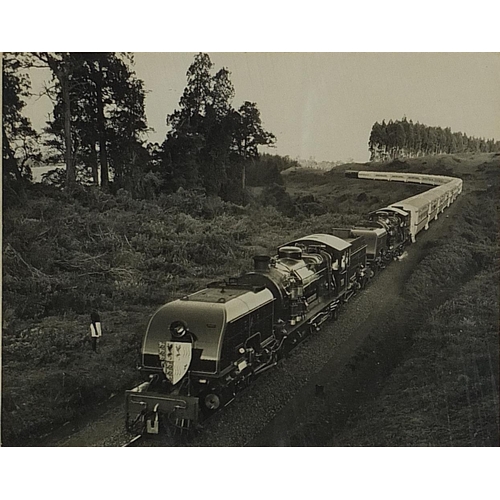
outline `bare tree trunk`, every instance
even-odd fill
[[[109,188],[109,175],[107,154],[106,141],[106,135],[103,98],[102,93],[102,69],[100,61],[98,64],[98,72],[96,76],[97,103],[98,113],[97,117],[98,119],[99,143],[99,150],[101,173],[101,186],[106,192]]]
[[[68,54],[64,55],[59,59],[48,53],[39,53],[36,57],[50,68],[55,76],[60,82],[63,100],[64,122],[66,177],[66,188],[71,189],[76,185],[76,176],[75,167],[72,158],[71,116],[71,109],[70,86],[69,76],[71,72],[71,62]]]
[[[247,161],[246,157],[246,153],[247,141],[245,137],[244,142],[243,150],[243,154],[242,181],[242,196],[244,196],[244,194],[246,186],[246,161]]]
[[[72,159],[72,148],[71,125],[71,109],[68,77],[67,73],[60,76],[60,80],[62,88],[63,97],[64,115],[65,145],[66,178],[66,188],[71,189],[76,185],[76,177],[75,168]]]

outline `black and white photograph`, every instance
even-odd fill
[[[3,54],[3,360],[2,441],[4,445],[77,446],[492,446],[498,445],[497,250],[496,198],[500,160],[497,87],[487,73],[499,70],[498,54],[201,53],[43,53]],[[472,86],[469,71],[477,76]]]
[[[324,465],[330,456],[352,460],[369,450],[496,448],[499,444],[499,330],[500,54],[486,51],[310,50],[215,50],[199,39],[194,49],[110,51],[91,49],[41,52],[15,50],[2,52],[2,273],[1,444],[3,449],[114,449],[131,464],[167,456],[169,468],[196,469],[202,456],[205,467],[223,468],[228,454],[248,455],[255,465],[274,456],[286,462],[285,448],[305,448],[304,461]]]

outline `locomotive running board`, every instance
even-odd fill
[[[331,318],[331,311],[327,311],[329,312],[325,312],[319,313],[308,321],[308,324],[317,328],[320,326],[329,319]]]

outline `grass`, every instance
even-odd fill
[[[481,272],[469,281],[448,300],[433,310],[413,338],[413,346],[406,359],[392,374],[378,399],[367,405],[349,422],[345,431],[335,438],[335,446],[498,446],[499,439],[498,420],[498,273]]]

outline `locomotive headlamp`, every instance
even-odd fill
[[[171,331],[173,337],[180,338],[184,336],[186,334],[187,330],[187,325],[182,321],[175,321],[171,323],[170,328],[170,333]]]
[[[204,401],[206,408],[210,410],[214,410],[218,409],[221,403],[221,401],[218,395],[211,393],[212,394],[208,394],[205,398]]]
[[[238,350],[240,354],[245,354],[246,351],[244,347],[240,347],[242,348],[238,348],[240,349]]]

